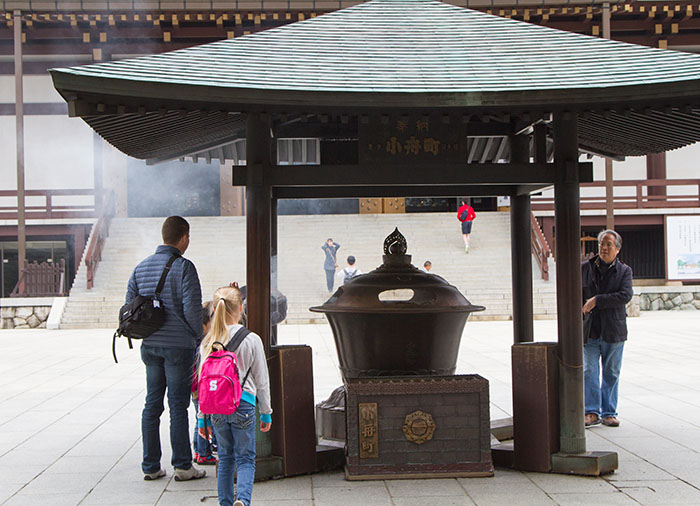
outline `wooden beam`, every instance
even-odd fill
[[[448,186],[352,186],[342,187],[338,186],[328,187],[311,186],[307,187],[279,187],[273,188],[273,197],[281,199],[328,198],[368,198],[391,197],[459,197],[463,196],[486,197],[514,195],[526,195],[541,190],[543,186],[539,185],[522,185],[517,187],[506,185],[450,185]]]
[[[475,164],[451,163],[435,163],[407,169],[404,165],[378,165],[374,166],[350,165],[311,165],[273,166],[270,171],[269,184],[274,187],[293,187],[316,186],[320,187],[377,186],[417,186],[487,184],[496,185],[553,184],[564,167],[555,164],[537,163],[523,163],[499,164],[495,163]],[[592,162],[579,162],[577,171],[581,173],[581,182],[592,182]],[[248,178],[247,174],[250,167],[235,167],[233,178],[233,185],[245,185]]]

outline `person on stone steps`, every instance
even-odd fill
[[[457,216],[461,224],[461,229],[466,253],[469,253],[470,233],[471,235],[473,221],[476,215],[473,208],[469,205],[467,197],[461,199],[461,205],[458,209]]]

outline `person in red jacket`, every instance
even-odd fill
[[[468,203],[468,199],[464,197],[461,201],[461,205],[457,212],[457,216],[460,222],[465,246],[465,252],[469,254],[469,245],[470,235],[472,228],[472,223],[476,215],[473,208]]]

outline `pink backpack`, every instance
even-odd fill
[[[213,343],[220,345],[222,349],[211,353],[203,363],[198,386],[198,399],[200,411],[204,414],[215,414],[228,415],[233,413],[237,410],[242,394],[242,389],[248,376],[250,369],[241,383],[239,378],[238,365],[236,355],[227,349],[237,349],[240,344],[251,331],[242,326],[226,346],[219,342]]]

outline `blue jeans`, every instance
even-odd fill
[[[329,292],[333,292],[335,274],[335,270],[334,269],[332,270],[324,269],[326,274],[327,288]]]
[[[250,505],[255,474],[255,458],[256,454],[255,443],[256,420],[255,406],[242,400],[237,411],[231,415],[212,415],[212,419],[218,440],[218,451],[219,463],[217,480],[218,494],[220,506],[232,506],[234,499],[234,471],[237,471],[236,488],[236,498],[248,506]]]
[[[617,416],[618,389],[624,342],[609,343],[598,337],[598,339],[590,339],[584,345],[585,410],[585,414],[594,413],[603,418],[610,416]],[[602,362],[602,384],[600,367]]]
[[[216,444],[216,437],[213,429],[212,431],[212,438],[211,443],[206,439],[200,436],[198,432],[198,424],[196,419],[193,434],[193,447],[195,452],[199,455],[205,457],[212,455],[212,444]],[[198,400],[193,399],[193,404],[195,408],[195,413],[199,414]],[[205,419],[208,426],[212,426],[210,417],[207,415]]]
[[[161,468],[160,461],[162,455],[159,430],[160,417],[164,410],[164,400],[166,388],[170,415],[170,442],[172,450],[171,464],[174,468],[188,470],[192,465],[192,456],[190,447],[188,417],[187,409],[190,401],[191,385],[193,369],[193,354],[192,349],[155,347],[141,344],[141,357],[146,367],[146,383],[147,391],[142,417],[143,463],[142,467],[143,473],[155,473]]]

